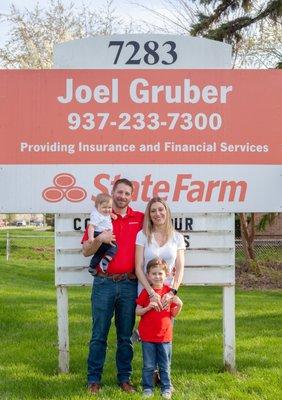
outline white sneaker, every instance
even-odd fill
[[[143,392],[143,398],[148,398],[153,396],[153,391],[150,389],[144,389]]]
[[[167,399],[171,399],[172,395],[172,394],[170,390],[164,390],[166,391],[162,392],[162,395],[161,393],[162,398]]]

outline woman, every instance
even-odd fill
[[[146,208],[143,227],[143,230],[137,234],[136,242],[135,271],[140,283],[139,293],[142,285],[147,291],[150,297],[158,303],[160,309],[165,308],[172,300],[176,294],[182,280],[184,271],[184,256],[185,244],[183,235],[175,231],[172,224],[170,210],[166,202],[159,197],[154,197],[149,202]],[[158,257],[165,260],[169,268],[169,274],[165,283],[173,289],[160,299],[160,297],[153,289],[147,279],[145,273],[145,269],[148,262],[152,259]]]

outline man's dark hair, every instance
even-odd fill
[[[133,191],[133,183],[129,180],[125,178],[122,178],[117,180],[114,182],[113,189],[111,190],[115,191],[116,187],[120,184],[124,184],[128,186],[132,189],[132,193]]]

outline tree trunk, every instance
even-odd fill
[[[252,268],[257,266],[254,248],[253,245],[254,238],[255,232],[255,215],[253,212],[251,215],[251,220],[248,222],[246,213],[239,213],[240,221],[241,237],[247,264],[249,268]]]

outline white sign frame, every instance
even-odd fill
[[[223,359],[224,367],[228,370],[235,370],[235,230],[234,213],[203,213],[201,214],[173,214],[174,225],[180,229],[189,245],[185,252],[185,268],[183,284],[190,286],[220,286],[223,290]],[[88,273],[88,266],[91,257],[83,257],[81,243],[82,233],[89,217],[89,214],[56,214],[55,227],[55,284],[57,288],[58,320],[59,352],[59,371],[64,372],[69,372],[69,340],[68,317],[68,286],[92,286],[93,277]]]

